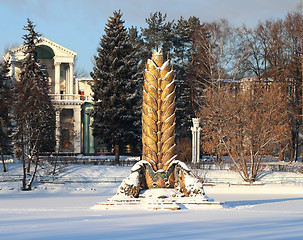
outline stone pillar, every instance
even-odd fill
[[[60,129],[60,110],[57,109],[55,112],[56,114],[56,133],[55,131],[56,137],[56,149],[54,150],[59,151],[60,151],[60,134],[61,136]]]
[[[73,109],[74,113],[74,152],[77,153],[81,153],[81,111],[80,107],[78,107]]]
[[[90,116],[89,131],[89,153],[95,153],[95,142],[93,133],[93,129],[91,125],[93,120],[92,116],[91,118]]]
[[[69,90],[68,94],[74,94],[74,88],[73,73],[73,63],[69,63],[69,78],[68,76],[69,82]]]
[[[87,109],[85,105],[85,103],[82,112],[83,110],[83,129],[82,127],[83,135],[82,141],[83,147],[83,153],[85,154],[89,153],[89,144],[90,146],[89,137],[89,127],[90,121],[89,116],[85,113],[87,113]]]
[[[70,76],[69,72],[69,68],[68,66],[65,70],[65,77],[66,75],[65,80],[65,90],[66,94],[70,94],[70,82],[69,78]]]
[[[95,152],[95,145],[94,141],[93,130],[91,125],[93,120],[92,117],[87,114],[89,110],[91,110],[92,109],[91,104],[87,103],[83,105],[82,106],[82,118],[83,122],[82,133],[82,150],[84,154],[91,154]]]
[[[55,62],[55,94],[60,94],[60,62]]]
[[[75,80],[75,86],[74,93],[78,95],[79,93],[78,79],[76,77]]]
[[[200,134],[201,128],[199,127],[199,123],[200,119],[198,118],[194,118],[192,119],[193,123],[193,127],[191,127],[192,135],[192,163],[196,164],[197,162],[198,164],[200,153]]]

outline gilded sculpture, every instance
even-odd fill
[[[178,210],[192,206],[215,205],[219,206],[221,203],[212,201],[205,195],[201,181],[195,177],[186,164],[179,160],[176,160],[175,127],[175,87],[173,73],[171,68],[169,58],[164,62],[163,54],[161,50],[159,51],[153,51],[152,58],[147,61],[144,77],[142,115],[142,160],[136,163],[131,170],[131,174],[122,181],[115,196],[114,196],[104,203],[97,203],[96,208],[132,207],[137,206],[146,207],[150,209],[165,209]]]
[[[162,169],[166,171],[169,165],[176,157],[175,152],[175,89],[173,76],[173,72],[170,68],[169,60],[163,63],[163,57],[161,49],[159,52],[153,51],[152,59],[147,61],[144,77],[143,99],[142,112],[142,141],[143,145],[142,154],[142,159],[148,161],[152,166],[155,171]]]
[[[148,59],[144,75],[142,114],[142,160],[135,164],[131,171],[131,175],[123,181],[116,195],[124,195],[134,197],[138,197],[141,189],[155,189],[162,188],[175,189],[187,196],[192,196],[196,194],[204,195],[202,184],[194,178],[190,171],[183,162],[176,160],[175,127],[175,87],[173,73],[171,68],[169,59],[164,61],[162,50],[158,51],[153,50],[152,59]],[[194,179],[189,181],[188,179]]]

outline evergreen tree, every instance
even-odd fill
[[[146,49],[146,53],[148,54],[144,60],[145,63],[146,61],[153,49],[162,49],[165,55],[170,53],[172,49],[173,25],[173,21],[166,21],[167,15],[168,14],[164,14],[164,15],[160,12],[156,12],[152,14],[151,13],[149,18],[145,19],[145,20],[148,25],[146,28],[141,28],[142,34],[143,36]]]
[[[12,152],[12,142],[11,137],[12,127],[10,113],[10,107],[12,103],[12,99],[11,78],[7,76],[9,71],[8,67],[8,63],[4,61],[0,63],[0,137],[0,153],[2,158],[3,168],[4,172],[6,172],[6,168],[3,156],[3,154],[11,154]]]
[[[93,71],[91,75],[94,81],[92,87],[94,102],[94,109],[91,114],[94,118],[93,127],[94,136],[98,138],[106,145],[115,147],[115,163],[119,164],[119,149],[127,144],[134,145],[138,143],[140,132],[140,107],[139,102],[141,98],[139,90],[139,86],[137,78],[138,71],[137,66],[139,56],[136,52],[134,46],[131,42],[123,21],[121,18],[123,13],[115,11],[108,21],[105,28],[105,35],[102,36],[97,56],[95,56],[95,61]]]
[[[36,173],[39,160],[39,152],[46,150],[53,151],[55,144],[55,137],[54,133],[55,127],[55,112],[49,94],[49,86],[48,79],[43,68],[37,59],[36,46],[35,42],[36,42],[40,35],[35,30],[35,26],[28,18],[27,25],[23,29],[28,32],[23,36],[25,48],[24,53],[25,57],[21,65],[18,79],[15,84],[14,101],[13,107],[16,126],[16,131],[15,136],[16,140],[15,145],[16,153],[17,157],[21,158],[23,166],[23,190],[31,190],[31,186]],[[33,173],[29,175],[31,178],[27,179],[30,172],[31,162],[35,162]]]
[[[144,40],[143,42],[142,36],[139,32],[137,28],[138,27],[133,26],[132,27],[128,29],[129,41],[129,42],[133,44],[134,49],[135,47],[136,52],[142,54],[144,45]],[[141,61],[141,59],[138,60]]]
[[[142,34],[140,34],[137,28],[137,27],[132,26],[132,27],[128,29],[129,38],[129,42],[133,45],[133,50],[135,54],[136,52],[136,58],[134,59],[137,63],[138,68],[137,77],[137,78],[142,85],[143,83],[143,75],[145,67],[146,61],[144,61],[145,58],[146,60],[149,54],[145,51],[144,46],[144,42],[142,36]]]
[[[191,138],[191,133],[190,128],[192,124],[192,119],[195,115],[192,107],[191,90],[191,83],[189,77],[189,70],[192,62],[194,45],[193,47],[193,35],[196,29],[200,24],[199,19],[195,17],[191,17],[187,20],[181,17],[174,28],[173,45],[173,50],[172,57],[174,61],[174,72],[176,75],[176,83],[177,87],[176,92],[176,131],[178,139],[187,138]]]
[[[178,21],[174,28],[174,34],[172,39],[173,43],[173,51],[172,56],[174,60],[175,69],[174,70],[177,74],[177,76],[181,76],[184,80],[184,76],[188,73],[189,66],[192,60],[193,56],[193,35],[195,31],[200,25],[200,20],[195,17],[191,17],[187,20],[182,17]]]

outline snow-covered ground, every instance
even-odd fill
[[[0,239],[154,239],[303,239],[303,184],[257,184],[252,186],[237,184],[215,184],[205,187],[206,194],[218,201],[226,202],[225,207],[221,209],[211,207],[198,210],[182,210],[178,211],[133,209],[117,210],[93,210],[94,203],[105,201],[114,195],[120,183],[98,183],[94,182],[45,184],[37,184],[35,190],[28,192],[19,191],[20,182],[0,182]],[[117,179],[128,176],[130,167],[122,167],[91,165],[70,165],[62,168],[57,177],[68,179],[96,179],[117,177]],[[230,171],[207,171],[200,173],[209,178],[229,178],[239,183],[237,174]],[[301,178],[303,174],[295,173],[266,173],[264,177],[271,179],[282,177]],[[21,170],[19,165],[15,163],[8,164],[9,174],[20,174]],[[48,170],[45,169],[38,174],[42,175]]]

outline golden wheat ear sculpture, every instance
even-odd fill
[[[180,198],[197,196],[201,199],[204,193],[203,187],[201,182],[193,176],[189,168],[181,160],[176,160],[175,149],[175,86],[173,76],[173,71],[168,60],[164,62],[162,50],[158,51],[153,51],[152,58],[147,61],[144,76],[142,113],[142,141],[143,145],[142,154],[142,160],[137,162],[132,168],[130,176],[124,179],[119,188],[116,196],[120,205],[125,196],[126,202],[130,202],[130,198],[140,198],[140,194],[145,194],[146,191],[157,189],[164,189],[176,196],[180,193]],[[153,196],[154,192],[150,191],[146,196]],[[158,207],[159,202],[155,201]],[[142,199],[146,197],[142,195]]]
[[[164,62],[162,50],[157,51],[153,50],[152,59],[148,59],[144,75],[143,99],[142,112],[142,142],[143,146],[142,153],[142,159],[148,161],[153,167],[154,171],[161,170],[166,171],[171,163],[176,157],[175,152],[175,86],[173,76],[173,71],[170,66],[170,59]]]

